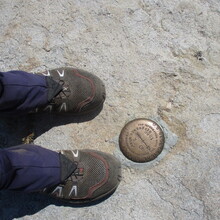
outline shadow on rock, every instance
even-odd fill
[[[57,199],[52,198],[46,195],[44,195],[37,193],[28,193],[30,194],[19,192],[9,191],[5,190],[0,192],[0,212],[1,220],[11,220],[15,218],[19,218],[28,215],[33,215],[43,209],[50,205],[52,205],[66,207],[80,208],[84,207],[93,206],[98,204],[104,201],[110,197],[113,193],[97,201],[84,204],[74,204],[66,202],[63,202]]]
[[[100,108],[92,112],[88,113],[84,115],[76,116],[70,115],[72,114],[66,115],[62,115],[45,113],[37,114],[30,114],[18,117],[14,116],[6,117],[0,117],[0,147],[8,147],[17,145],[22,144],[27,144],[32,143],[34,139],[51,129],[53,127],[73,123],[80,123],[92,120],[102,111],[103,105]]]

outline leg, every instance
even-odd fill
[[[38,191],[44,188],[49,186],[53,186],[61,182],[61,173],[60,164],[59,153],[46,149],[36,145],[20,145],[13,147],[0,150],[0,189],[18,190],[27,192]]]
[[[21,71],[11,71],[9,72],[0,72],[0,113],[10,115],[15,113],[20,114],[28,113],[29,111],[34,109],[40,106],[44,106],[50,102],[54,96],[58,94],[63,88],[57,83],[50,78],[46,77],[47,76],[41,75],[33,74]]]

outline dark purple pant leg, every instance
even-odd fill
[[[36,191],[46,187],[56,185],[60,182],[61,174],[59,153],[54,152],[35,145],[21,145],[5,149],[0,149],[0,189],[20,190],[28,192]],[[48,103],[62,88],[59,83],[57,83],[50,78],[42,75],[32,74],[21,71],[10,71],[8,72],[0,72],[0,115],[13,115],[17,116],[21,114],[25,114],[39,106],[47,105]]]
[[[61,173],[59,154],[58,153],[41,147],[36,145],[21,145],[4,149],[0,149],[0,189],[17,190],[27,192],[32,192],[40,190],[46,187],[56,185],[60,183]]]
[[[28,112],[36,108],[36,107],[44,105],[48,103],[48,87],[46,77],[42,75],[32,74],[26,72],[20,71],[11,71],[7,72],[0,72],[0,85],[1,83],[0,90],[1,88],[0,97],[0,114],[8,114],[10,115],[14,113],[19,114],[23,114]]]

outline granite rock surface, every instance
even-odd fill
[[[107,93],[106,101],[101,112],[88,120],[51,117],[34,119],[30,116],[12,120],[1,119],[0,132],[0,141],[2,148],[25,142],[33,142],[52,150],[67,149],[81,149],[90,148],[107,152],[119,156],[118,145],[118,136],[125,123],[135,118],[157,118],[166,125],[171,142],[169,151],[152,166],[134,166],[130,163],[122,163],[123,179],[115,194],[101,203],[86,207],[74,207],[37,195],[27,195],[22,193],[0,192],[0,219],[50,220],[54,219],[99,220],[137,219],[142,220],[172,220],[176,219],[199,220],[219,220],[220,192],[220,159],[219,155],[220,145],[220,0],[139,0],[135,1],[129,0],[74,0],[28,0],[0,0],[0,67],[2,72],[17,69],[32,72],[38,72],[62,66],[73,66],[93,72],[105,82]]]

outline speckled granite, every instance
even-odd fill
[[[1,118],[0,131],[0,144],[5,147],[20,143],[25,136],[25,141],[31,141],[34,133],[34,142],[50,149],[77,149],[92,148],[119,155],[117,143],[117,138],[125,123],[135,118],[142,117],[160,118],[178,141],[159,161],[152,166],[141,169],[131,165],[123,164],[123,180],[113,196],[99,204],[87,207],[74,207],[37,195],[27,195],[22,193],[0,192],[0,219],[50,220],[54,219],[89,220],[116,220],[120,219],[131,220],[174,220],[178,219],[197,220],[219,220],[220,192],[220,160],[219,156],[220,138],[220,6],[219,0],[165,0],[139,0],[135,1],[111,0],[74,0],[28,0],[0,0],[0,63],[1,71],[16,69],[35,72],[62,66],[74,66],[93,72],[105,81],[107,93],[107,97],[103,110],[95,117],[81,119],[48,117],[32,118],[27,117],[6,121]]]

